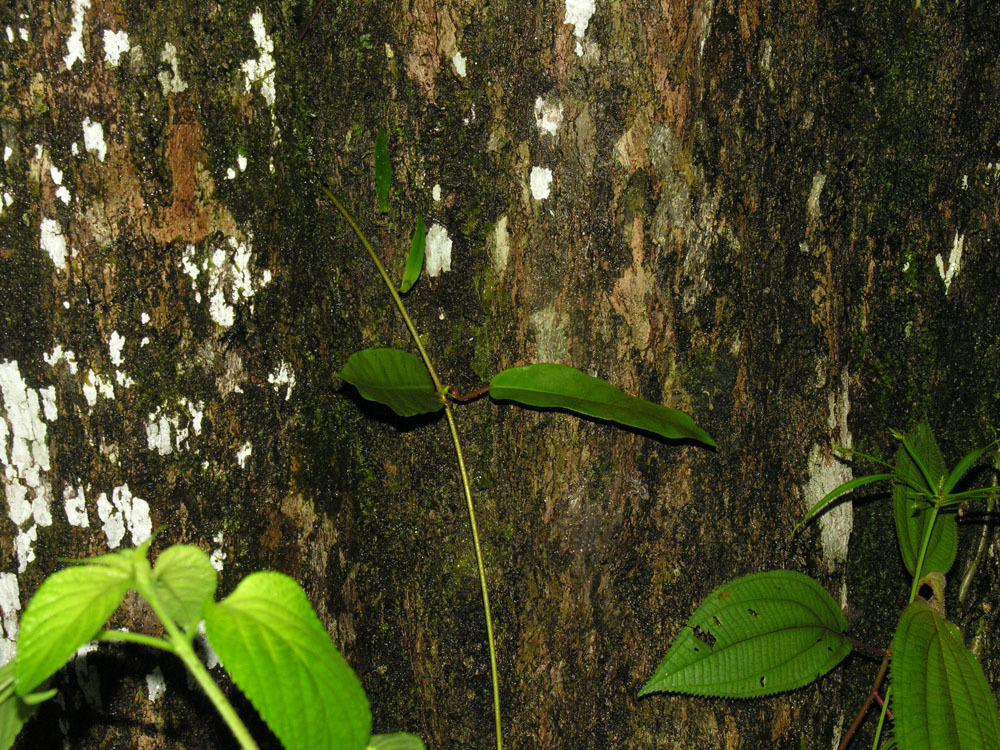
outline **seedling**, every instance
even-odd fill
[[[73,657],[79,647],[93,640],[135,643],[176,654],[234,734],[243,750],[256,750],[257,743],[196,654],[193,643],[203,621],[205,637],[232,678],[287,750],[314,750],[318,748],[421,750],[424,743],[414,735],[371,735],[372,720],[367,698],[357,677],[330,640],[301,587],[291,578],[273,571],[251,573],[223,601],[213,601],[219,579],[206,553],[194,546],[176,545],[164,550],[151,568],[148,558],[150,539],[136,548],[85,559],[46,578],[28,604],[19,627],[16,657],[0,669],[0,748],[9,749],[36,706],[57,693],[44,687],[51,676]],[[163,626],[163,637],[106,628],[107,621],[120,606],[129,590],[134,589],[149,605]]]
[[[863,485],[891,481],[896,535],[902,559],[912,579],[908,602],[899,620],[889,649],[883,651],[862,645],[847,635],[847,622],[838,605],[817,581],[797,572],[779,570],[745,576],[719,587],[699,605],[640,694],[672,692],[714,697],[753,698],[802,687],[828,672],[858,645],[883,656],[874,687],[839,746],[843,750],[851,740],[874,700],[882,704],[872,748],[878,748],[891,705],[895,747],[902,749],[966,750],[1000,747],[1000,728],[996,706],[980,665],[964,644],[960,630],[945,618],[945,577],[955,560],[957,549],[956,505],[984,499],[991,508],[997,487],[967,487],[967,473],[997,442],[969,453],[949,473],[930,428],[922,423],[907,435],[893,433],[901,444],[892,465],[858,452],[841,449],[844,453],[884,465],[888,472],[863,476],[840,485],[812,507],[794,531],[828,508],[833,501]],[[883,699],[878,692],[888,671],[890,682]],[[930,598],[919,595],[926,586]]]

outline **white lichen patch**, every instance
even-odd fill
[[[466,64],[467,62],[461,52],[456,52],[452,58],[452,63],[458,76],[462,78],[465,78],[467,74],[466,69]]]
[[[155,702],[165,693],[166,687],[164,676],[159,666],[156,666],[153,671],[145,676],[145,680],[147,688],[147,695],[150,702]]]
[[[103,34],[103,41],[105,61],[110,67],[115,67],[119,64],[122,54],[129,51],[130,47],[130,41],[127,33],[123,31],[113,31],[109,29],[104,29]]]
[[[536,362],[545,363],[560,363],[566,361],[569,356],[569,351],[567,333],[567,321],[565,317],[558,313],[552,304],[530,315],[530,320],[535,332]]]
[[[440,184],[435,184],[432,189],[432,199],[436,202],[440,202],[442,198],[442,192]]]
[[[86,117],[82,122],[84,145],[86,151],[96,154],[100,162],[104,162],[106,155],[107,149],[105,141],[102,123],[92,121],[90,117]]]
[[[74,352],[70,350],[64,350],[61,345],[56,344],[51,352],[47,353],[43,353],[43,360],[48,364],[53,367],[57,366],[60,362],[65,362],[67,365],[71,374],[76,374],[78,370],[78,365]]]
[[[584,52],[582,44],[591,18],[595,10],[595,0],[565,0],[564,23],[574,26],[574,34],[577,40],[575,51],[578,56],[582,56]]]
[[[52,522],[50,507],[52,492],[46,473],[50,470],[46,424],[42,419],[40,405],[44,398],[38,390],[28,387],[22,378],[17,361],[4,361],[0,366],[0,392],[3,398],[4,414],[0,421],[0,461],[4,466],[4,483],[9,517],[19,529],[15,538],[15,549],[18,559],[18,572],[23,572],[34,557],[33,544],[37,537],[37,526],[49,526]],[[33,524],[27,529],[23,528],[29,521]]]
[[[941,254],[937,254],[935,259],[938,270],[946,288],[946,295],[954,277],[961,268],[962,257],[964,246],[964,234],[960,235],[956,230],[954,237],[953,244],[946,264]]]
[[[96,406],[98,396],[108,399],[115,399],[113,383],[89,368],[82,385],[82,391],[85,399],[90,407]]]
[[[285,389],[285,401],[289,400],[295,384],[295,377],[288,363],[282,362],[275,371],[268,374],[268,382],[274,387],[275,391],[279,391],[284,385]]]
[[[810,220],[815,220],[819,218],[821,214],[820,199],[821,193],[827,179],[825,174],[818,172],[813,176],[811,188],[807,203],[807,213]]]
[[[179,411],[170,414],[162,407],[155,412],[148,415],[146,425],[147,447],[162,456],[185,449],[191,435],[197,436],[201,434],[204,402],[193,402],[183,397],[179,401]]]
[[[16,575],[11,573],[0,573],[0,611],[2,615],[3,637],[0,641],[0,664],[6,664],[13,657],[16,647],[16,641],[19,623],[19,613],[21,608],[19,590],[19,583]]]
[[[49,256],[55,266],[59,270],[66,270],[67,244],[60,225],[57,219],[43,218],[40,224],[40,246]]]
[[[235,305],[250,301],[249,308],[253,310],[252,298],[258,289],[270,283],[272,274],[266,268],[254,283],[250,268],[252,255],[250,241],[243,242],[228,236],[221,246],[206,248],[208,255],[199,261],[197,248],[193,245],[187,245],[179,262],[182,271],[192,279],[191,287],[199,304],[202,300],[202,294],[199,288],[199,280],[203,275],[208,278],[205,287],[209,303],[209,315],[217,325],[229,328],[235,321]]]
[[[536,98],[534,109],[534,113],[536,125],[540,132],[555,136],[562,120],[563,114],[563,108],[560,102],[548,102],[540,96]]]
[[[83,31],[85,14],[91,5],[90,0],[73,0],[73,15],[71,23],[71,33],[66,43],[67,53],[63,59],[67,69],[70,70],[77,61],[86,62],[86,54],[83,42]]]
[[[252,452],[252,445],[249,441],[245,441],[236,453],[236,458],[237,462],[241,468],[246,468],[246,463]]]
[[[852,469],[837,454],[817,444],[811,450],[808,461],[808,481],[804,491],[804,506],[807,510],[841,484],[853,478]],[[828,571],[832,572],[846,560],[850,536],[853,528],[853,505],[849,499],[833,506],[819,517],[824,562]],[[846,370],[842,374],[839,393],[833,392],[829,394],[828,426],[834,434],[836,443],[846,447],[850,446],[852,437],[847,427],[849,409],[848,374]]]
[[[126,339],[115,330],[111,334],[109,340],[109,355],[112,362],[116,367],[121,367],[124,362],[122,354]]]
[[[169,66],[169,70],[161,70],[157,77],[161,85],[164,95],[184,92],[188,88],[188,84],[182,79],[179,69],[179,65],[176,47],[170,42],[166,42],[160,56],[161,62],[165,63]]]
[[[549,197],[551,190],[551,184],[553,176],[551,169],[544,167],[540,167],[534,166],[531,171],[529,180],[531,193],[534,199],[540,201]]]
[[[52,180],[56,187],[55,195],[68,206],[71,200],[71,196],[67,188],[62,185],[63,172],[54,165],[50,165],[50,175]]]
[[[273,56],[274,45],[271,37],[267,34],[262,13],[258,8],[251,16],[250,22],[258,52],[258,57],[246,60],[242,66],[245,91],[250,92],[254,85],[259,83],[261,92],[271,112],[272,129],[276,139],[279,135],[274,107],[276,95],[275,82],[275,62]]]
[[[213,536],[213,541],[216,545],[212,550],[210,554],[210,561],[214,569],[218,572],[222,572],[225,560],[227,556],[223,549],[224,534],[222,530]]]
[[[494,266],[497,272],[502,275],[506,268],[509,256],[510,248],[510,234],[508,228],[508,218],[505,214],[497,222],[493,230],[488,237],[488,242],[492,257]]]
[[[425,247],[425,270],[429,276],[435,277],[442,272],[451,270],[451,255],[453,243],[449,236],[446,228],[436,223],[431,226],[426,236]]]
[[[98,516],[102,523],[102,529],[106,536],[109,548],[116,549],[121,543],[127,531],[131,536],[132,544],[138,545],[147,540],[151,534],[152,526],[148,503],[143,499],[133,496],[127,484],[113,488],[110,503],[105,493],[101,493],[97,502]]]
[[[69,525],[85,528],[89,527],[89,518],[86,507],[85,491],[82,485],[75,487],[67,485],[63,490],[64,509]]]

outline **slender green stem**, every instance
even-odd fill
[[[325,185],[323,191],[343,217],[368,253],[390,293],[397,308],[401,315],[427,369],[435,389],[442,399],[457,458],[462,487],[466,502],[471,527],[486,624],[490,660],[496,744],[497,750],[503,750],[498,671],[492,617],[487,587],[485,568],[479,537],[471,489],[465,465],[463,453],[451,406],[446,397],[446,393],[427,352],[395,286],[367,238],[347,210]]]
[[[990,533],[990,527],[989,523],[984,523],[980,535],[975,553],[967,565],[965,572],[961,579],[958,598],[960,605],[964,605],[973,579],[985,555]],[[989,494],[987,496],[986,512],[991,513],[994,509],[996,500],[998,483],[998,474],[994,472]],[[1000,457],[996,460],[1000,464]]]
[[[173,651],[183,662],[232,732],[243,750],[259,750],[258,746],[231,704],[198,657],[189,641],[167,612],[160,599],[152,579],[149,563],[145,557],[137,557],[135,568],[135,589],[148,603],[162,623],[167,634],[169,644]]]
[[[177,653],[172,645],[164,639],[158,638],[140,633],[118,630],[102,630],[94,640],[112,642],[126,642],[135,643],[173,653]]]

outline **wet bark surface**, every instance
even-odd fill
[[[20,609],[60,558],[96,554],[133,542],[143,519],[162,530],[153,547],[191,542],[216,555],[224,595],[249,571],[271,567],[297,578],[370,695],[376,731],[412,730],[434,748],[491,746],[489,667],[471,536],[444,421],[399,420],[363,401],[334,376],[353,350],[375,346],[412,348],[373,267],[319,190],[325,183],[352,208],[394,276],[400,276],[416,215],[448,234],[451,268],[420,280],[406,300],[444,380],[467,392],[507,366],[537,362],[567,363],[642,397],[685,410],[719,442],[715,452],[564,415],[478,400],[459,409],[494,604],[506,741],[513,748],[834,747],[868,690],[878,665],[859,655],[812,686],[767,700],[735,702],[636,695],[695,606],[713,588],[738,575],[782,566],[815,575],[847,609],[855,637],[886,647],[908,590],[885,501],[858,498],[792,539],[790,532],[809,504],[851,474],[832,447],[845,444],[888,458],[895,449],[887,431],[928,418],[949,461],[994,438],[998,412],[997,222],[1000,217],[1000,16],[986,4],[619,0],[575,16],[563,3],[325,2],[300,41],[313,4],[77,1],[0,8],[0,357],[8,514],[0,539],[5,654],[12,646]],[[78,657],[59,679],[63,703],[44,706],[19,747],[224,747],[231,741],[170,659],[107,646]],[[965,602],[949,599],[949,612],[978,652],[991,685],[998,684],[996,540],[990,530],[987,556]],[[377,214],[370,153],[378,128],[388,129],[394,179],[391,213]],[[140,600],[130,598],[115,626],[154,628]],[[963,522],[958,577],[983,526]],[[167,690],[154,698],[146,678],[160,668]]]

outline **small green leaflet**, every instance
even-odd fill
[[[52,690],[39,694],[31,694],[23,698],[17,695],[14,688],[15,660],[9,661],[0,668],[0,750],[8,750],[13,744],[24,723],[28,720],[38,704],[55,695],[56,691]]]
[[[248,575],[227,598],[204,608],[207,639],[233,680],[251,702],[286,750],[315,750],[319,748],[364,750],[370,737],[371,719],[369,705],[360,681],[334,646],[303,591],[293,579],[272,570]]]
[[[896,453],[896,473],[899,479],[893,489],[893,501],[894,517],[900,551],[907,569],[911,575],[917,577],[915,571],[926,524],[931,521],[931,511],[926,498],[919,498],[914,487],[920,487],[925,493],[935,490],[945,479],[946,469],[943,457],[930,428],[926,423],[921,423],[906,436],[906,443],[913,452],[913,457],[904,445]],[[920,578],[933,571],[947,574],[957,555],[957,522],[953,512],[938,512],[926,551]],[[927,487],[928,478],[933,487]]]
[[[808,576],[792,571],[776,570],[738,578],[718,588],[704,600],[675,639],[664,659],[638,695],[656,692],[674,692],[705,696],[735,698],[759,697],[804,686],[836,666],[852,649],[851,641],[844,635],[847,626],[843,613],[823,587]]]
[[[690,417],[683,412],[628,395],[606,382],[564,365],[543,363],[504,370],[493,378],[490,385],[490,396],[497,400],[509,400],[533,407],[564,409],[595,418],[646,431],[670,439],[690,439],[715,448],[715,443],[707,432],[698,427]]]
[[[376,136],[374,154],[374,166],[376,190],[380,213],[385,213],[389,212],[389,196],[391,181],[391,166],[388,149],[388,135],[385,129],[380,128]]]
[[[174,545],[163,551],[157,558],[153,574],[157,592],[170,617],[183,629],[187,631],[201,622],[204,605],[213,599],[218,581],[218,576],[207,554],[199,548],[188,545]]]
[[[18,633],[16,665],[16,691],[18,696],[25,697],[66,663],[80,646],[95,638],[121,603],[132,584],[132,562],[135,554],[146,555],[146,545],[138,548],[91,559],[90,564],[66,568],[53,574],[42,583],[26,608]]]
[[[353,385],[364,398],[388,406],[399,416],[406,417],[435,412],[443,408],[444,402],[436,392],[426,368],[417,356],[395,349],[382,348],[363,350],[352,354],[338,376]]]
[[[423,268],[426,232],[426,228],[421,216],[418,216],[417,221],[411,243],[411,248],[408,256],[403,278],[400,287],[400,293],[406,293],[411,289],[418,279]]]
[[[918,598],[904,612],[897,627],[893,642],[891,668],[895,733],[900,747],[965,750],[1000,747],[1000,724],[994,699],[979,663],[964,646],[961,632],[924,601]]]
[[[390,734],[373,735],[369,740],[368,750],[425,750],[425,746],[421,739],[414,735],[406,733],[394,733]]]

